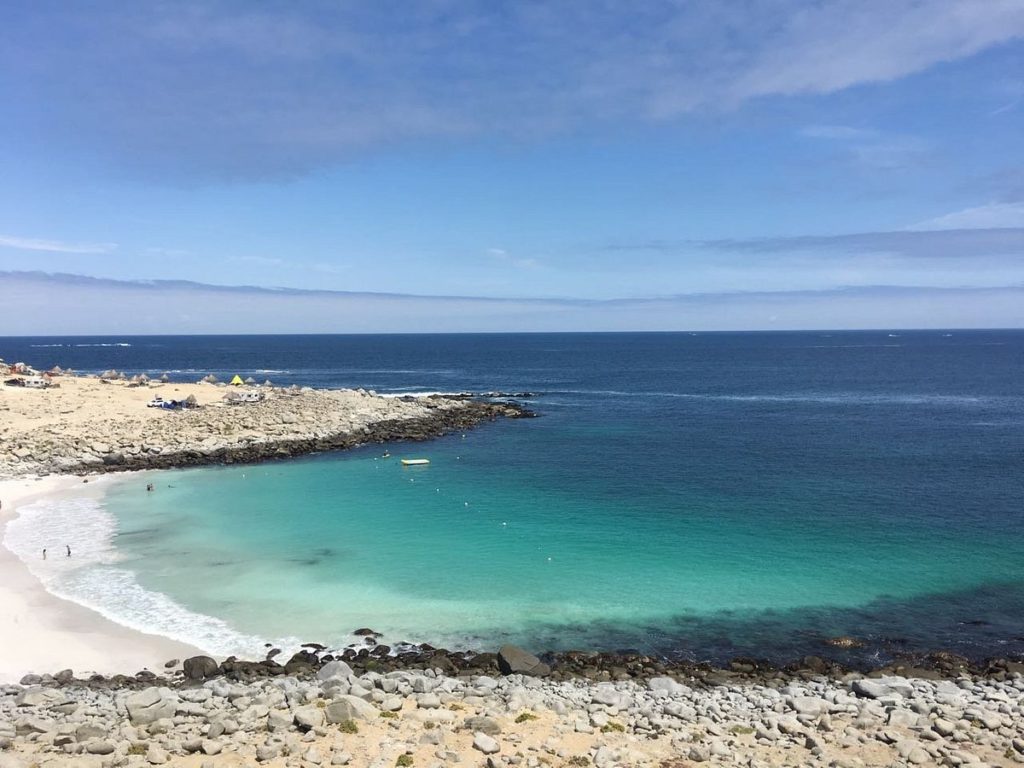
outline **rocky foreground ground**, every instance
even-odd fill
[[[1024,762],[1024,678],[1016,671],[999,680],[963,676],[947,680],[910,679],[899,676],[794,677],[713,685],[677,674],[604,682],[582,679],[551,679],[530,674],[547,672],[547,667],[521,649],[505,648],[496,658],[503,673],[450,675],[438,668],[358,672],[338,658],[302,674],[231,680],[214,660],[196,656],[168,680],[142,674],[140,679],[76,681],[70,672],[24,679],[21,685],[0,688],[0,768],[58,765],[107,766],[189,765],[202,766],[417,766],[442,768],[455,765],[538,768],[545,766],[651,766],[674,768],[700,763],[751,766],[1009,765]]]
[[[251,388],[264,398],[258,402],[232,404],[224,399],[239,390],[208,383],[133,384],[123,380],[62,376],[53,378],[59,387],[37,391],[0,386],[0,477],[166,468],[218,463],[251,462],[386,441],[425,440],[501,417],[516,418],[533,414],[514,403],[440,396],[398,398],[381,396],[362,390],[320,390],[309,388]],[[184,400],[191,397],[198,407],[173,411],[145,407],[154,398]]]

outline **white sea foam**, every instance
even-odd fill
[[[45,500],[20,508],[18,517],[8,523],[3,544],[20,558],[51,594],[84,606],[119,624],[142,632],[161,635],[193,645],[213,654],[250,656],[263,647],[265,639],[238,632],[221,619],[191,611],[164,594],[147,590],[139,584],[133,572],[126,567],[113,544],[117,529],[116,519],[97,501],[86,497],[62,500]],[[282,644],[294,648],[299,643],[289,638]],[[72,553],[69,558],[65,550],[69,545]],[[44,548],[48,551],[46,559],[41,556]]]
[[[463,392],[449,392],[426,390],[400,390],[386,393],[382,392],[378,392],[378,396],[390,398],[406,397],[410,396],[415,397],[441,396],[464,395],[468,393]]]
[[[74,344],[75,347],[129,347],[133,346],[131,343],[119,342],[117,343],[82,343]]]
[[[598,395],[616,397],[651,397],[734,402],[817,403],[835,405],[958,405],[971,406],[988,405],[1001,402],[1007,398],[995,396],[951,395],[933,394],[839,392],[833,393],[745,394],[684,393],[686,392],[596,390],[560,390],[548,394]]]

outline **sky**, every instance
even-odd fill
[[[38,0],[0,4],[0,292],[17,312],[0,312],[0,334],[53,333],[640,330],[901,327],[1024,327],[1024,0],[660,0],[332,2],[209,1],[67,3]]]

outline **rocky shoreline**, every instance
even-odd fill
[[[0,478],[33,475],[96,473],[238,463],[252,463],[377,443],[427,440],[501,418],[525,418],[537,415],[514,401],[439,395],[415,397],[384,397],[362,390],[320,390],[304,387],[251,389],[260,399],[239,404],[230,398],[237,391],[210,383],[142,385],[119,380],[60,376],[60,387],[44,391],[2,392],[0,409],[12,417],[0,430]],[[197,406],[172,412],[145,407],[147,399],[162,396],[195,402]]]
[[[371,659],[357,652],[363,663],[351,664],[312,646],[282,664],[192,657],[162,680],[151,674],[117,680],[76,681],[70,669],[52,676],[26,677],[21,685],[0,687],[0,768],[54,765],[113,766],[177,765],[362,766],[525,766],[653,766],[678,768],[695,763],[726,765],[825,765],[847,768],[874,765],[1008,765],[1024,762],[1024,678],[1019,667],[1003,668],[1001,680],[960,672],[944,680],[883,674],[828,677],[806,669],[789,675],[703,679],[640,657],[613,680],[576,678],[516,647],[504,647],[495,654],[457,655],[421,648],[416,666],[369,668]]]

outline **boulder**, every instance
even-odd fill
[[[85,751],[90,754],[95,755],[107,755],[112,754],[115,750],[115,746],[111,742],[103,740],[95,740],[88,742],[85,746]]]
[[[486,755],[494,754],[500,751],[500,745],[495,739],[483,733],[475,733],[473,741],[473,747]]]
[[[320,681],[324,681],[332,679],[344,679],[352,675],[353,671],[347,663],[339,660],[334,660],[326,664],[317,671],[316,679]]]
[[[669,695],[682,693],[689,689],[687,687],[670,677],[651,677],[648,682],[648,686],[653,693],[658,694],[667,694]]]
[[[314,706],[298,708],[294,713],[294,723],[302,730],[310,730],[314,728],[320,727],[324,724],[325,714],[325,710]]]
[[[474,716],[466,719],[464,723],[464,728],[475,733],[482,733],[489,736],[497,736],[502,732],[499,724],[491,718],[484,716]]]
[[[200,655],[185,659],[183,666],[184,673],[186,678],[192,680],[204,680],[216,676],[220,667],[213,658],[204,655]]]
[[[64,701],[65,695],[56,689],[48,688],[32,687],[19,692],[15,699],[15,704],[20,707],[39,706],[51,705]]]
[[[155,687],[151,687],[129,695],[126,701],[126,705],[131,723],[135,725],[147,725],[163,718],[173,718],[177,708],[177,701],[168,690]]]
[[[324,709],[328,723],[335,724],[349,720],[365,720],[370,721],[379,717],[379,712],[372,704],[360,698],[350,695],[344,695],[339,697]]]
[[[499,668],[504,675],[519,674],[533,676],[545,676],[551,673],[550,667],[538,658],[518,646],[506,645],[499,649],[497,657]]]
[[[76,728],[76,739],[80,742],[87,742],[96,739],[102,739],[110,732],[110,728],[102,725],[96,722],[86,722]]]
[[[877,699],[891,694],[889,687],[875,680],[869,679],[857,679],[852,682],[851,688],[854,693],[859,696],[865,698]]]
[[[820,698],[811,696],[797,696],[792,699],[791,704],[792,709],[799,714],[814,718],[820,717],[828,712],[829,708],[828,702]]]

